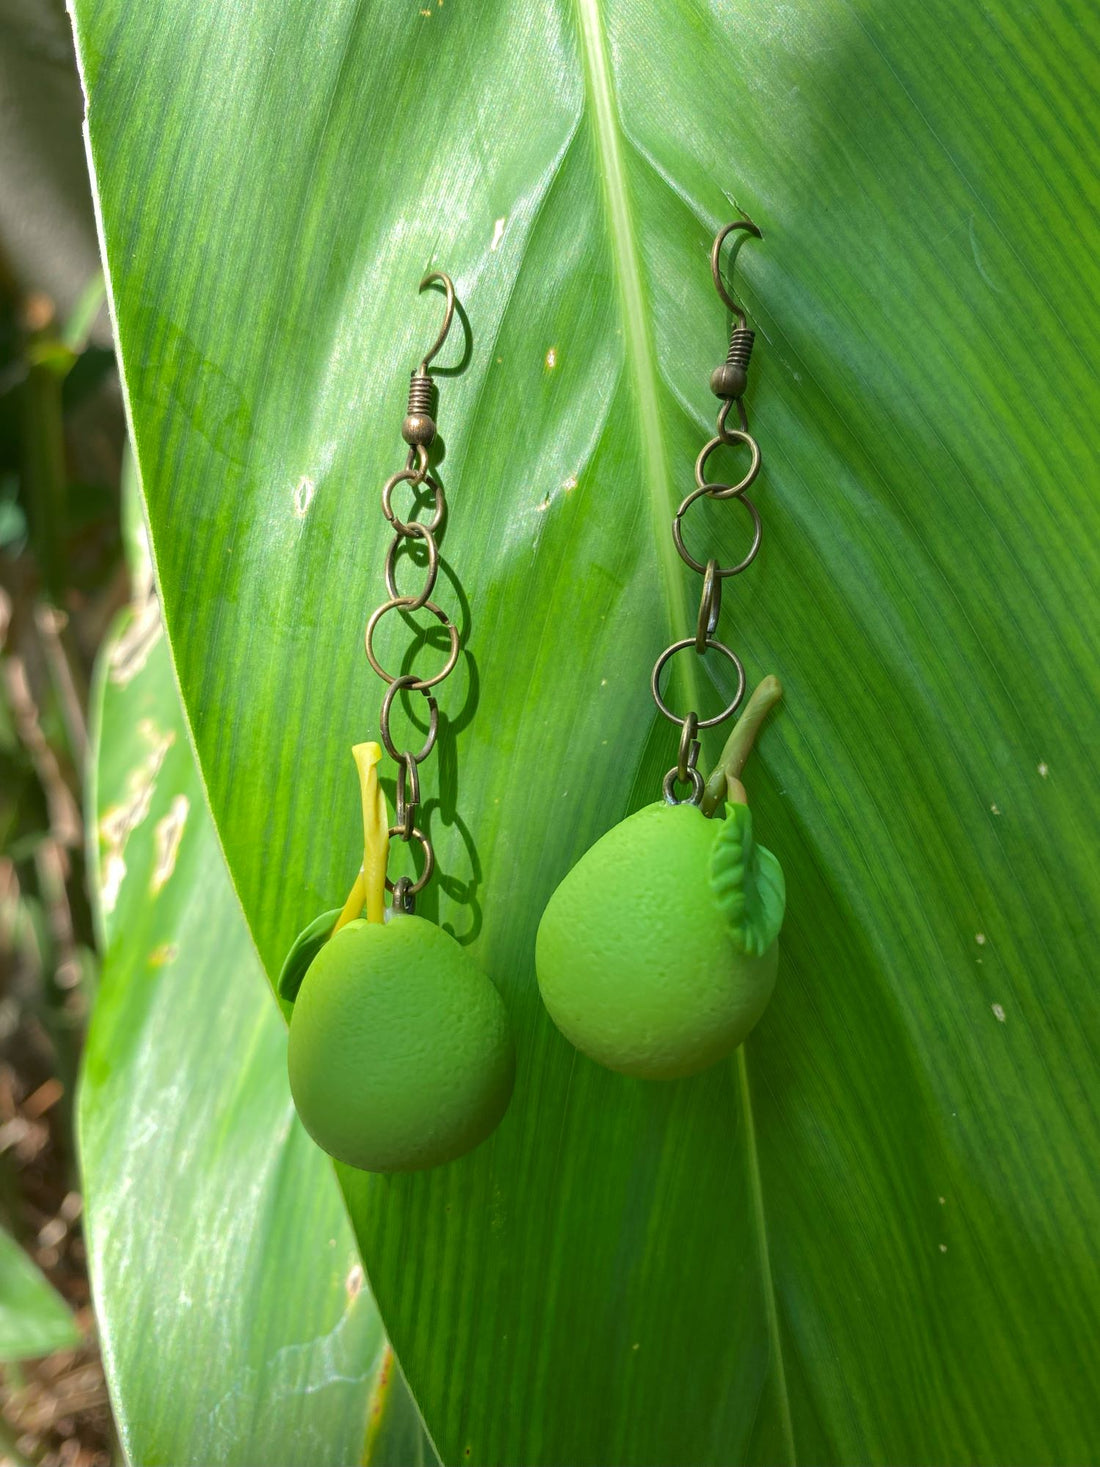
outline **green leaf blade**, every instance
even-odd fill
[[[361,1460],[372,1400],[405,1392],[369,1291],[331,1168],[305,1135],[293,1111],[286,1073],[286,1033],[270,996],[221,857],[173,683],[167,644],[153,619],[131,613],[104,650],[97,691],[92,863],[106,948],[101,983],[87,1044],[78,1106],[90,1268],[104,1360],[119,1430],[130,1460],[148,1463],[342,1463]],[[405,1461],[408,1432],[398,1451],[383,1439],[368,1460],[381,1465]]]
[[[80,1336],[70,1310],[45,1277],[5,1229],[0,1229],[0,1362],[19,1361],[49,1354],[56,1350],[71,1349],[79,1343]]]
[[[1091,834],[1100,819],[1089,748],[1098,700],[1096,641],[1082,615],[1100,570],[1100,534],[1092,492],[1100,324],[1089,215],[1099,194],[1078,50],[1092,23],[1084,0],[1046,14],[855,4],[533,4],[365,12],[353,3],[234,14],[76,2],[108,263],[172,647],[222,841],[265,965],[273,973],[298,929],[348,889],[358,820],[345,750],[375,728],[380,692],[357,650],[390,537],[374,496],[399,463],[405,377],[436,327],[414,286],[429,262],[452,272],[475,333],[468,370],[442,382],[448,609],[461,606],[468,661],[442,691],[441,757],[421,770],[442,877],[420,908],[464,936],[509,1003],[520,1045],[517,1096],[497,1136],[464,1163],[419,1180],[341,1176],[388,1328],[446,1460],[679,1462],[1079,1460],[1100,1431],[1091,1381],[1100,1358],[1096,1110],[1088,1102],[1100,1050],[1090,937],[1099,919]],[[590,841],[655,793],[676,749],[648,699],[648,670],[664,645],[693,631],[694,587],[663,539],[713,416],[705,381],[726,346],[705,257],[714,229],[744,209],[765,234],[738,254],[734,282],[759,333],[747,406],[764,454],[762,556],[728,587],[722,628],[752,676],[775,669],[787,693],[747,771],[756,828],[782,861],[789,892],[778,987],[769,1011],[730,1067],[665,1089],[624,1083],[573,1055],[539,1011],[530,955],[544,900]],[[746,548],[745,510],[704,500],[685,535],[732,565]],[[707,663],[671,704],[708,715],[731,690]],[[128,127],[133,109],[162,119],[157,137]]]

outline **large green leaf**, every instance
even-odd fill
[[[354,1237],[330,1169],[294,1116],[285,1072],[286,1032],[270,1000],[221,856],[185,729],[154,600],[120,624],[101,661],[96,700],[92,859],[106,954],[83,1070],[79,1117],[89,1253],[104,1359],[119,1428],[130,1460],[141,1464],[374,1463],[403,1467],[425,1459],[418,1419],[397,1372],[356,1253]]]
[[[462,608],[468,656],[443,690],[440,753],[422,771],[443,875],[422,909],[460,933],[505,994],[520,1046],[516,1099],[499,1133],[472,1157],[427,1176],[343,1179],[386,1326],[448,1462],[1079,1461],[1100,1434],[1096,1053],[1096,637],[1088,615],[1100,558],[1094,447],[1100,319],[1093,236],[1100,185],[1092,124],[1098,19],[1090,0],[1040,7],[830,0],[360,4],[74,0],[104,238],[131,411],[174,655],[220,834],[268,974],[302,924],[343,897],[355,868],[357,803],[348,746],[375,730],[380,691],[359,650],[366,612],[382,598],[381,481],[402,463],[403,380],[435,332],[438,306],[414,295],[428,262],[453,272],[473,330],[467,370],[442,382],[448,608]],[[573,1054],[540,1010],[532,967],[534,928],[553,885],[598,833],[656,793],[675,746],[646,689],[654,654],[694,626],[697,589],[672,551],[668,525],[714,408],[705,384],[724,342],[705,257],[712,231],[742,208],[764,229],[737,262],[759,343],[749,404],[767,464],[758,485],[767,541],[750,575],[728,587],[723,627],[754,675],[780,673],[788,697],[748,775],[757,832],[784,862],[789,901],[777,995],[758,1031],[730,1065],[667,1087],[615,1078]],[[747,517],[711,503],[689,532],[727,558],[743,553]]]
[[[6,1229],[0,1228],[0,1362],[15,1361],[48,1354],[59,1349],[71,1348],[79,1342],[79,1334],[70,1310],[48,1281]]]

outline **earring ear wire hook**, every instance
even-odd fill
[[[720,255],[722,244],[731,233],[737,230],[743,230],[758,238],[762,238],[761,230],[750,220],[740,219],[729,224],[722,229],[715,238],[711,252],[711,268],[715,288],[720,298],[737,319],[737,329],[744,329],[746,325],[746,317],[743,308],[737,304],[728,292],[723,281],[720,268]]]
[[[445,315],[441,329],[433,345],[423,358],[418,369],[418,375],[427,375],[427,370],[430,363],[442,347],[450,330],[455,308],[455,295],[453,283],[448,275],[439,271],[432,271],[425,275],[417,288],[422,292],[431,282],[439,282],[443,284],[446,295]]]

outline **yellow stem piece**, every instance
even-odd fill
[[[388,854],[388,816],[384,794],[379,783],[378,767],[382,754],[381,746],[373,741],[353,746],[352,752],[356,762],[361,787],[364,839],[363,864],[341,913],[333,929],[334,933],[359,916],[365,905],[367,921],[383,923],[385,911],[385,882]]]
[[[341,912],[332,930],[331,936],[348,923],[356,919],[361,915],[365,901],[365,889],[363,871],[360,870]]]
[[[385,905],[385,882],[389,845],[388,828],[389,822],[385,799],[378,777],[378,767],[383,751],[378,743],[369,742],[354,746],[352,751],[359,771],[362,797],[364,844],[363,878],[366,915],[369,922],[381,923],[384,919]]]

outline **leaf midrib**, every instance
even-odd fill
[[[643,289],[643,278],[626,174],[622,135],[598,0],[576,0],[587,96],[593,112],[593,136],[608,216],[610,250],[621,296],[625,364],[633,382],[638,408],[638,429],[644,483],[648,497],[669,624],[673,637],[677,640],[693,628],[682,570],[671,534],[668,461],[663,432],[655,349]],[[688,661],[686,674],[692,707],[701,708],[695,663]]]
[[[681,566],[669,531],[668,462],[663,433],[655,350],[643,293],[641,265],[623,158],[622,135],[598,0],[575,0],[587,93],[593,116],[593,137],[608,215],[611,255],[620,290],[623,319],[624,357],[636,391],[643,474],[658,552],[660,574],[674,639],[684,634],[679,628],[690,628],[688,603]],[[768,1232],[744,1044],[735,1056],[747,1141],[747,1169],[757,1232],[765,1311],[780,1406],[784,1444],[791,1466],[796,1462],[793,1426],[771,1266]],[[701,708],[695,660],[689,658],[686,671],[692,706]]]

